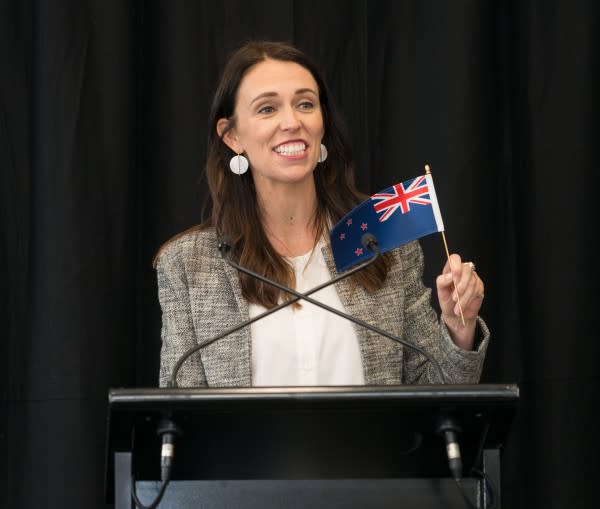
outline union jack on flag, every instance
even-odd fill
[[[429,187],[426,175],[422,175],[409,182],[405,188],[405,183],[400,183],[392,186],[393,193],[379,193],[375,194],[370,198],[373,200],[381,200],[373,207],[377,213],[384,213],[378,218],[381,223],[388,219],[400,208],[402,215],[410,212],[410,203],[420,205],[431,205],[432,202],[429,196]]]
[[[444,227],[431,174],[425,174],[392,186],[373,195],[348,213],[333,227],[330,233],[331,245],[338,273],[344,271],[356,264],[365,261],[373,255],[370,251],[362,248],[361,241],[362,235],[367,232],[375,235],[382,253],[432,233],[443,231]]]

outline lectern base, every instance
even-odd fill
[[[160,509],[215,509],[236,508],[257,509],[275,508],[282,509],[337,509],[391,508],[418,509],[464,509],[466,504],[455,482],[450,479],[357,479],[251,480],[171,481],[160,504]],[[115,454],[115,469],[119,473],[115,491],[115,509],[133,508],[130,492],[131,453],[124,452]],[[462,481],[464,492],[474,507],[488,507],[489,502],[483,480],[467,478]],[[499,485],[499,455],[497,450],[484,450],[484,470],[497,489]],[[136,486],[138,497],[143,504],[148,505],[155,499],[160,488],[160,483],[156,481],[137,481]],[[499,493],[496,493],[496,508],[500,508]]]
[[[220,481],[176,481],[170,484],[159,507],[163,509],[222,509],[229,508],[260,509],[272,508],[285,509],[396,509],[400,508],[407,509],[465,509],[466,505],[454,481],[447,479],[346,479],[327,480],[242,480]],[[161,483],[149,481],[137,482],[137,493],[142,503],[150,503],[157,495]],[[466,492],[476,508],[477,480],[465,479],[463,483]]]

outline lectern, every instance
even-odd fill
[[[146,505],[153,501],[160,487],[160,438],[157,434],[158,422],[167,417],[182,431],[176,442],[171,481],[158,508],[363,508],[468,508],[465,495],[474,507],[489,507],[493,497],[495,509],[501,508],[500,460],[502,446],[509,430],[519,393],[517,385],[422,385],[416,386],[208,389],[114,389],[110,391],[107,437],[106,500],[115,504],[115,509],[132,508],[131,489],[134,482],[139,499]],[[438,430],[441,417],[457,424],[463,467],[462,492],[450,475],[445,443]]]

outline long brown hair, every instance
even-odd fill
[[[242,265],[284,285],[294,287],[295,277],[291,266],[273,247],[269,241],[262,225],[253,178],[249,172],[238,177],[229,170],[229,161],[234,154],[222,139],[226,132],[235,126],[235,107],[238,88],[247,71],[253,66],[267,59],[297,63],[309,71],[317,82],[325,134],[323,144],[327,147],[328,155],[326,162],[320,163],[314,174],[317,197],[317,209],[315,220],[317,239],[354,206],[367,198],[355,189],[353,170],[354,165],[345,128],[331,99],[326,83],[314,63],[301,51],[288,43],[269,41],[252,41],[245,44],[232,54],[226,65],[214,97],[209,117],[208,151],[205,172],[212,204],[212,211],[202,227],[215,227],[218,237],[226,233],[232,240],[231,257]],[[239,275],[243,296],[250,302],[260,304],[268,308],[275,306],[279,298],[288,299],[289,295],[281,295],[280,291],[245,275]],[[366,270],[357,273],[354,277],[356,281],[369,291],[374,291],[383,285],[388,269],[387,258],[383,257]],[[216,129],[217,121],[222,118],[228,118],[229,124],[219,136]]]

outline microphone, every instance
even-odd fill
[[[380,254],[375,236],[370,233],[364,233],[361,239],[362,246],[374,253],[374,256],[346,272],[335,277],[330,280],[307,291],[303,294],[291,291],[295,296],[295,298],[269,309],[262,313],[226,330],[218,335],[206,341],[191,348],[182,355],[174,366],[172,370],[170,379],[167,385],[170,388],[178,388],[176,378],[179,370],[184,362],[192,355],[203,348],[233,333],[238,331],[267,316],[283,308],[293,304],[320,290],[336,283],[371,265],[379,258]],[[230,261],[226,254],[229,250],[231,245],[231,241],[228,236],[223,235],[218,245],[218,249],[225,262],[231,265]],[[277,285],[278,284],[265,278],[267,284]],[[282,286],[283,290],[289,293],[291,289]],[[240,267],[238,268],[234,265],[235,270],[247,270]],[[258,274],[252,273],[250,274],[260,278]],[[316,305],[322,306],[321,302]]]
[[[137,496],[135,478],[131,478],[131,496],[136,507],[140,509],[156,509],[160,503],[169,484],[171,479],[171,472],[174,455],[174,445],[176,436],[182,435],[181,430],[173,420],[170,415],[164,415],[157,425],[157,435],[161,437],[162,446],[161,447],[161,486],[156,496],[150,505],[144,505]]]
[[[169,418],[164,418],[158,423],[157,434],[162,438],[161,455],[161,481],[165,482],[170,479],[170,475],[174,454],[175,437],[181,434],[181,432],[178,426]]]
[[[461,430],[454,418],[448,415],[443,415],[439,417],[437,424],[436,432],[444,438],[446,445],[446,451],[448,459],[449,468],[455,481],[459,482],[462,478],[462,460],[457,435]]]
[[[228,252],[230,248],[230,242],[227,236],[223,236],[219,244],[219,250],[224,261],[229,265],[239,271],[277,288],[296,297],[292,302],[296,302],[301,299],[312,304],[348,320],[364,328],[397,342],[422,354],[432,363],[442,384],[446,382],[441,368],[435,358],[431,356],[428,352],[419,346],[407,341],[373,325],[367,323],[353,316],[338,310],[309,297],[309,295],[322,288],[337,281],[335,278],[322,285],[303,294],[269,279],[236,263],[228,257]],[[373,252],[378,256],[380,253],[376,237],[371,233],[367,232],[361,236],[361,244],[367,249]],[[375,258],[371,258],[372,263]],[[351,275],[346,272],[345,275]]]

